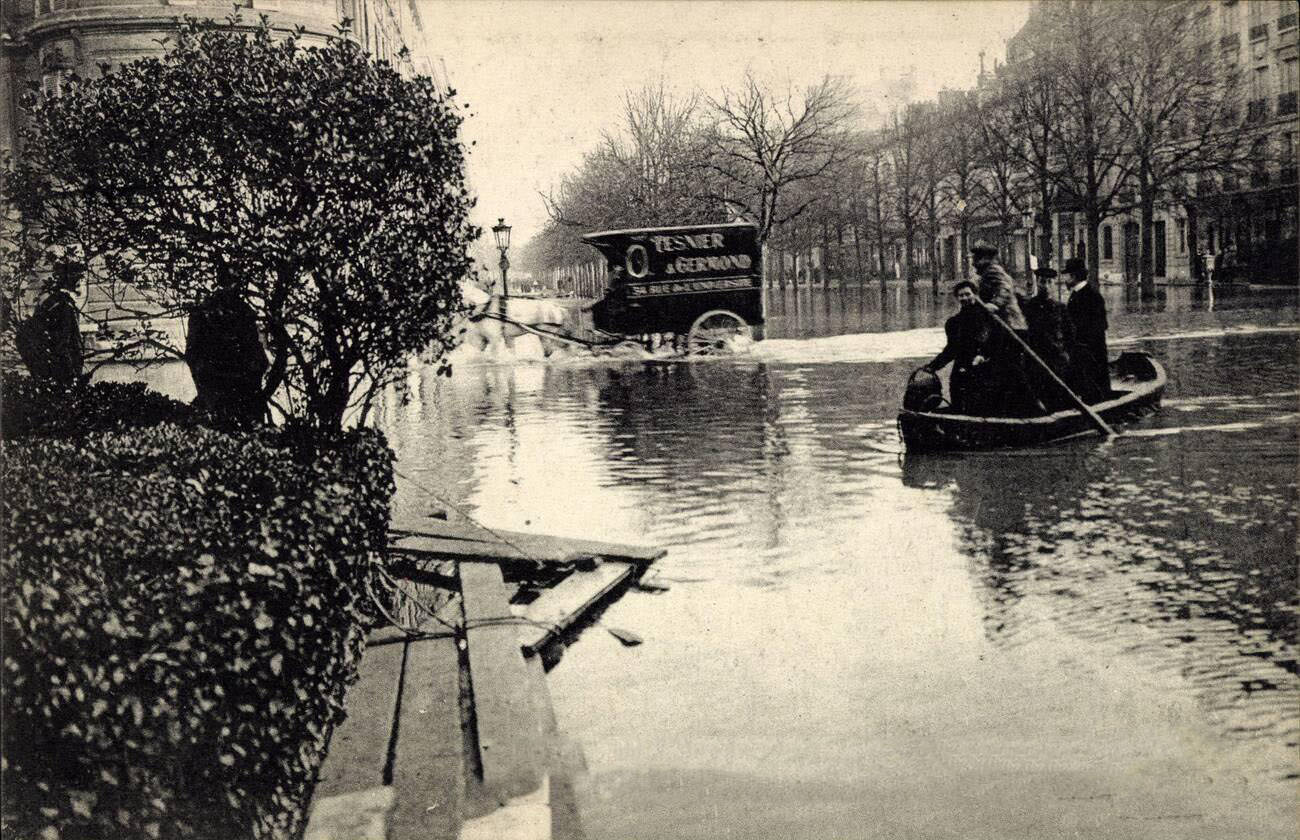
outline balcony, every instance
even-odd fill
[[[1238,32],[1221,37],[1219,43],[1221,49],[1234,49],[1239,47],[1240,40]]]
[[[1283,116],[1297,113],[1297,91],[1290,91],[1278,95],[1277,112],[1277,116]]]
[[[1247,124],[1253,124],[1265,121],[1268,117],[1268,100],[1262,98],[1249,101],[1246,118]]]
[[[1277,21],[1277,30],[1280,32],[1297,27],[1298,17],[1298,13],[1293,12],[1279,17]]]
[[[1251,27],[1249,31],[1249,38],[1251,42],[1262,40],[1266,40],[1268,36],[1268,23],[1262,23]]]

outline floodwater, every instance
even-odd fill
[[[629,591],[569,648],[548,676],[560,727],[586,762],[577,792],[584,827],[591,840],[690,838],[997,838],[1294,838],[1300,730],[1300,677],[1297,670],[1297,470],[1300,465],[1300,330],[1295,292],[1241,291],[1212,300],[1191,289],[1166,289],[1154,303],[1127,302],[1111,288],[1112,349],[1146,349],[1164,362],[1171,376],[1163,410],[1109,443],[1089,439],[1026,452],[916,457],[901,454],[893,420],[907,373],[939,349],[950,300],[892,290],[840,291],[773,291],[766,340],[732,360],[694,362],[600,360],[490,364],[461,360],[451,380],[413,369],[407,400],[389,399],[379,419],[400,459],[396,519],[468,514],[491,526],[667,547],[651,574],[668,592]],[[626,648],[602,626],[633,630],[645,643]]]
[[[1243,292],[1210,305],[1189,289],[1172,289],[1153,305],[1127,305],[1111,291],[1113,346],[1153,352],[1171,372],[1164,410],[1113,442],[1083,441],[1029,452],[921,457],[901,455],[893,423],[902,383],[920,359],[938,351],[948,302],[905,297],[885,317],[848,293],[790,290],[769,301],[769,338],[744,357],[724,361],[461,364],[450,381],[414,371],[407,403],[390,402],[382,420],[399,455],[398,517],[465,512],[492,526],[666,546],[652,574],[669,592],[630,591],[602,615],[602,625],[635,631],[645,642],[629,649],[597,624],[571,646],[548,676],[561,730],[579,746],[587,768],[578,790],[584,828],[593,840],[684,838],[1294,838],[1300,687],[1296,661],[1299,330],[1295,294]]]

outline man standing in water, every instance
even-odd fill
[[[933,375],[952,362],[953,368],[949,381],[950,404],[954,410],[963,413],[983,413],[979,397],[988,390],[978,384],[979,368],[984,363],[983,348],[988,339],[992,325],[980,306],[974,283],[960,280],[954,287],[954,294],[961,308],[945,322],[946,345],[935,358],[922,368]]]
[[[1073,378],[1082,398],[1089,403],[1105,399],[1110,392],[1109,361],[1106,339],[1108,324],[1104,301],[1100,293],[1088,283],[1086,263],[1078,257],[1066,260],[1065,271],[1069,278],[1071,293],[1066,306],[1075,335],[1075,342],[1069,353],[1073,364]]]

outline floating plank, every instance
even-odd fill
[[[433,521],[411,529],[390,531],[390,545],[398,548],[442,554],[455,557],[500,557],[510,559],[533,559],[548,562],[564,561],[578,555],[590,555],[646,565],[664,556],[667,550],[657,547],[587,540],[495,529],[490,530],[475,526]]]
[[[575,571],[551,588],[543,590],[535,600],[525,606],[522,613],[529,623],[520,628],[521,645],[526,654],[533,655],[575,624],[580,622],[590,610],[633,575],[635,568],[632,564],[614,561],[604,561],[589,571]]]
[[[461,725],[459,655],[454,638],[412,641],[408,644],[398,725],[392,784],[396,792],[396,806],[389,820],[389,840],[423,840],[454,837],[460,824],[465,775],[463,730]]]
[[[348,716],[333,732],[312,801],[373,788],[385,784],[384,778],[393,731],[399,686],[404,658],[404,645],[396,644],[367,648],[360,664],[358,681],[347,691],[343,702]]]
[[[510,590],[496,565],[468,562],[461,567],[462,590],[465,615],[470,682],[474,704],[476,745],[481,772],[481,786],[466,797],[467,819],[483,815],[515,799],[535,793],[545,782],[549,760],[549,696],[543,683],[534,680],[520,648],[518,622],[509,609]]]

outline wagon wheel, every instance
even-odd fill
[[[688,355],[717,355],[733,353],[736,339],[750,336],[749,327],[739,315],[727,310],[713,310],[705,313],[695,320],[688,333],[686,351]]]

